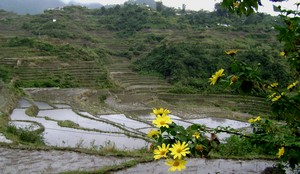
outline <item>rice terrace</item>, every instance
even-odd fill
[[[16,0],[3,0],[0,5],[0,174],[61,173],[109,173],[124,174],[157,173],[241,174],[258,173],[269,174],[300,173],[299,161],[300,157],[300,112],[299,69],[300,65],[299,10],[289,11],[278,8],[282,15],[276,16],[256,12],[261,2],[257,0],[228,0],[216,3],[213,11],[193,11],[186,8],[184,3],[181,8],[166,7],[163,1],[145,0],[129,0],[124,3],[104,6],[98,3],[83,4],[76,1],[44,0],[42,4],[35,0],[19,3],[23,8],[18,9]]]

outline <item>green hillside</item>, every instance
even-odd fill
[[[107,88],[114,86],[126,87],[134,85],[143,85],[140,83],[130,84],[130,78],[124,82],[120,82],[128,77],[125,73],[117,73],[119,68],[128,69],[128,74],[134,74],[134,78],[142,78],[135,75],[159,78],[158,83],[169,84],[167,88],[163,87],[165,92],[190,93],[209,92],[207,78],[216,70],[221,67],[228,67],[228,61],[224,51],[234,49],[239,51],[239,58],[248,62],[254,66],[260,64],[260,71],[265,79],[271,81],[285,81],[288,71],[280,60],[278,52],[273,51],[282,46],[275,39],[276,35],[272,27],[278,19],[265,14],[254,14],[248,17],[239,17],[231,14],[217,6],[215,12],[184,12],[162,6],[155,9],[142,5],[127,4],[110,8],[93,9],[93,10],[78,6],[69,6],[59,10],[48,10],[38,15],[18,15],[1,10],[0,37],[0,67],[2,80],[7,82],[13,79],[16,85],[22,87],[84,87]],[[112,65],[116,62],[124,62],[119,65]]]

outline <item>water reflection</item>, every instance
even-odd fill
[[[47,103],[43,102],[39,102],[35,101],[34,104],[40,109],[52,109],[54,108]]]
[[[81,116],[77,114],[71,109],[57,109],[53,110],[43,110],[39,111],[38,116],[41,117],[48,117],[52,119],[61,121],[68,120],[72,121],[79,125],[80,127],[90,129],[96,129],[104,131],[115,132],[123,132],[122,130],[112,125],[98,121],[86,118]]]
[[[103,115],[97,116],[100,118],[109,120],[114,122],[125,126],[129,128],[137,129],[147,127],[149,127],[149,125],[145,123],[141,122],[131,119],[127,118],[124,114],[115,114],[113,115]]]
[[[155,119],[155,115],[147,115],[139,116],[139,118],[148,123],[146,123],[126,117],[124,114],[100,115],[95,116],[87,112],[74,112],[69,105],[63,104],[58,104],[50,105],[44,102],[34,102],[34,104],[38,106],[40,110],[37,117],[30,117],[25,114],[26,108],[30,107],[32,103],[22,98],[19,102],[19,108],[14,110],[11,116],[11,120],[14,120],[9,124],[14,124],[21,127],[31,126],[33,123],[17,122],[15,120],[26,120],[41,123],[45,128],[43,135],[47,144],[55,146],[84,147],[90,147],[93,145],[103,145],[110,142],[120,149],[133,149],[145,147],[147,144],[144,140],[136,138],[130,138],[123,134],[124,130],[112,125],[115,124],[133,132],[137,135],[146,134],[151,129],[153,129],[152,121]],[[199,124],[203,124],[210,128],[215,128],[219,126],[225,127],[229,126],[235,129],[245,128],[250,126],[250,124],[233,120],[218,118],[206,118],[185,120],[178,116],[170,115],[173,122],[186,128],[194,123]],[[82,128],[99,130],[112,133],[102,133],[95,131],[89,131],[64,127],[60,127],[57,123],[57,121],[70,120],[77,124]],[[224,133],[219,133],[218,136],[220,140],[228,137],[231,135]],[[52,120],[45,120],[46,117]],[[209,137],[211,135],[205,134]]]
[[[55,146],[72,147],[91,147],[94,145],[98,146],[107,144],[107,142],[111,142],[111,144],[114,144],[116,148],[121,149],[136,149],[145,147],[148,144],[144,140],[136,138],[132,138],[128,137],[123,134],[102,133],[93,131],[88,131],[69,128],[57,126],[57,122],[49,120],[45,120],[45,118],[35,117],[30,117],[25,114],[25,109],[14,109],[11,115],[11,120],[25,120],[34,121],[40,123],[45,127],[45,132],[44,130],[43,136],[47,145]]]
[[[225,127],[230,126],[232,128],[236,129],[248,127],[251,125],[248,123],[232,120],[221,118],[203,118],[201,119],[195,119],[187,120],[193,123],[199,124],[203,124],[208,127],[211,128],[215,128],[219,126]]]
[[[20,99],[18,105],[19,108],[27,108],[31,106],[32,105],[28,100],[24,99]]]
[[[53,104],[54,107],[62,109],[65,108],[71,108],[71,106],[66,104]]]

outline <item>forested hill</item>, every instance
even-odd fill
[[[61,0],[1,0],[0,3],[0,9],[13,12],[20,14],[38,14],[43,13],[44,10],[57,8],[61,8],[61,7],[73,5],[84,6],[91,9],[100,8],[104,5],[97,3],[81,3],[73,0],[66,4]],[[156,2],[153,0],[128,0],[127,3],[131,4],[148,5],[149,7],[156,8]]]
[[[68,6],[61,9],[47,10],[42,14],[36,15],[21,15],[0,11],[0,35],[1,45],[0,58],[40,56],[55,56],[60,59],[76,61],[85,61],[98,60],[104,68],[109,62],[111,57],[123,57],[133,63],[133,69],[145,74],[158,74],[173,84],[187,87],[195,91],[206,90],[208,78],[214,71],[221,67],[226,67],[228,61],[224,54],[225,50],[235,49],[239,51],[239,57],[254,65],[261,64],[260,71],[265,79],[272,81],[284,81],[288,70],[281,63],[278,52],[274,52],[281,45],[275,40],[276,32],[273,26],[280,25],[279,19],[265,14],[256,14],[240,17],[230,14],[216,5],[215,12],[177,10],[172,8],[168,8],[157,2],[155,9],[144,4],[140,5],[127,3],[123,5],[117,5],[111,8],[90,9],[79,6]],[[13,74],[9,69],[0,65],[3,74],[10,78],[9,74]],[[20,52],[25,48],[35,51]],[[4,51],[20,48],[19,51]],[[274,76],[269,75],[271,70]]]
[[[60,7],[65,5],[62,1],[58,0],[1,0],[0,3],[0,9],[10,11],[21,14],[34,14],[41,13],[46,9],[51,8]]]

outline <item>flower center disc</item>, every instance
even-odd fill
[[[176,160],[173,164],[173,166],[179,166],[179,162],[177,161]]]

